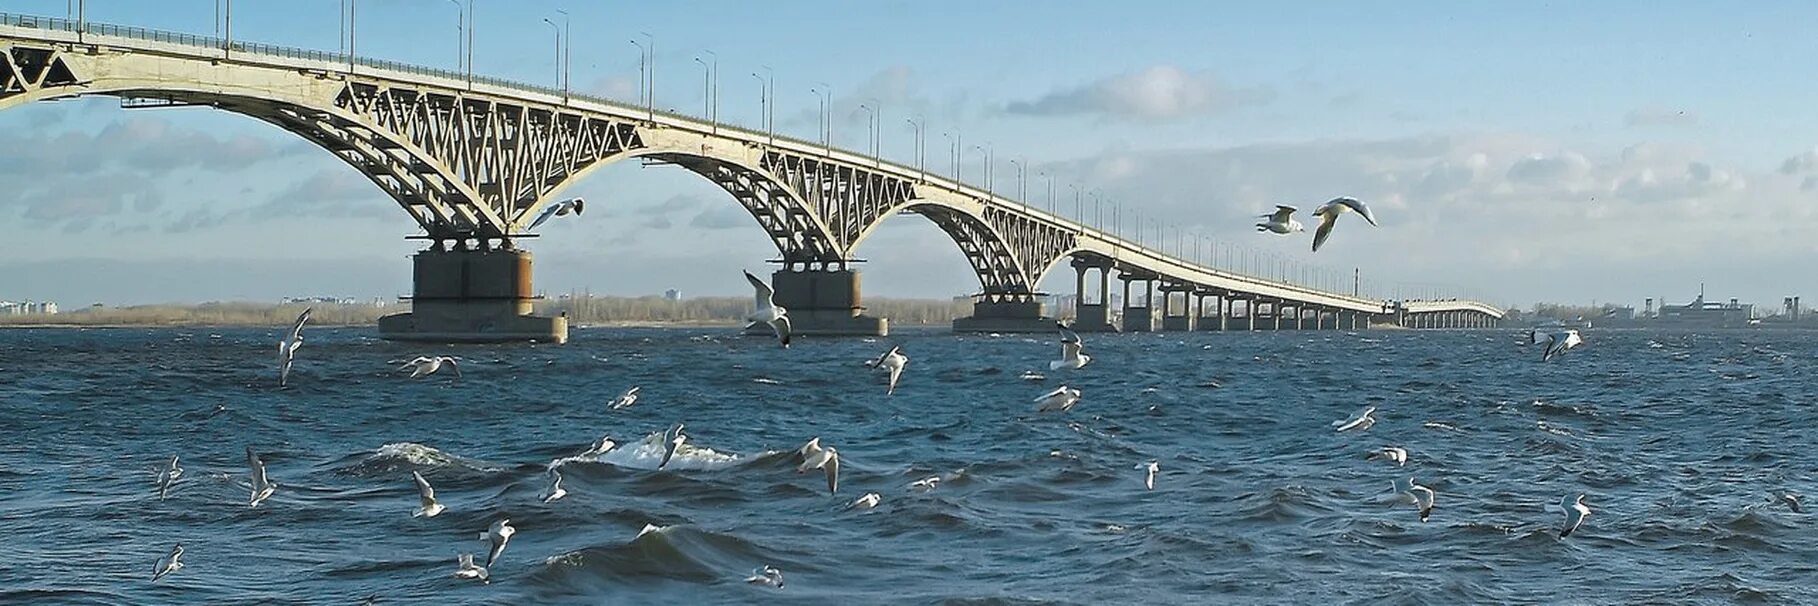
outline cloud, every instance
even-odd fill
[[[1265,104],[1273,99],[1273,92],[1263,88],[1231,88],[1206,71],[1187,71],[1177,67],[1164,65],[1112,76],[1071,88],[1054,91],[1033,100],[1012,102],[1005,107],[1005,113],[1040,116],[1096,114],[1110,118],[1162,121],[1216,113],[1243,106]]]
[[[1589,170],[1589,162],[1583,155],[1568,152],[1554,155],[1535,153],[1514,162],[1507,170],[1506,177],[1510,182],[1525,185],[1555,185],[1576,181],[1584,176]]]
[[[1700,117],[1694,112],[1686,110],[1675,110],[1655,107],[1633,109],[1625,114],[1624,121],[1625,125],[1631,127],[1648,127],[1652,126],[1671,127],[1682,127],[1696,125]]]
[[[702,207],[706,201],[699,196],[686,194],[679,194],[666,199],[661,203],[633,208],[631,212],[636,215],[653,216],[666,216],[679,212],[687,211]]]
[[[305,148],[241,134],[220,136],[205,131],[176,127],[161,118],[134,116],[112,121],[96,132],[35,130],[22,132],[0,132],[0,176],[71,176],[92,175],[112,168],[150,174],[186,169],[225,173],[239,172],[257,164],[277,160],[300,152]]]
[[[1812,172],[1818,168],[1818,149],[1806,151],[1788,158],[1780,165],[1779,172],[1786,175],[1803,174]]]
[[[741,207],[729,204],[710,208],[704,210],[691,219],[688,225],[697,228],[713,230],[741,228],[750,227],[751,221],[749,213]]]

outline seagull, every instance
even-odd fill
[[[909,359],[900,353],[900,347],[893,347],[892,349],[874,360],[867,362],[867,366],[873,368],[883,368],[889,370],[889,386],[887,395],[893,394],[900,376]]]
[[[546,206],[527,229],[534,229],[553,217],[558,216],[565,216],[571,212],[577,216],[582,215],[584,208],[584,198],[577,197],[571,199],[563,200]]]
[[[1144,481],[1145,487],[1149,490],[1153,490],[1155,478],[1159,470],[1159,466],[1157,461],[1151,461],[1146,464],[1138,465],[1137,468],[1147,470]]]
[[[1277,205],[1275,212],[1259,216],[1268,220],[1256,225],[1258,231],[1267,231],[1277,234],[1284,235],[1304,231],[1304,226],[1291,216],[1299,209],[1293,206]]]
[[[1372,406],[1368,406],[1363,409],[1353,417],[1348,419],[1333,422],[1331,425],[1337,428],[1338,433],[1353,430],[1364,430],[1370,428],[1376,421],[1373,415],[1377,407]]]
[[[869,492],[858,498],[848,505],[847,509],[871,509],[876,507],[881,501],[881,495],[874,492]]]
[[[746,579],[747,583],[764,585],[780,589],[783,587],[783,580],[781,571],[773,567],[766,565],[753,570],[753,575]]]
[[[546,504],[562,498],[567,495],[567,491],[561,486],[562,477],[558,470],[552,469],[550,472],[552,477],[550,483],[540,496],[541,501]]]
[[[433,488],[419,472],[413,471],[412,473],[420,498],[420,507],[413,512],[412,517],[433,517],[443,512],[446,508],[436,501]]]
[[[156,562],[152,582],[156,582],[162,578],[183,568],[184,564],[179,560],[185,551],[180,543],[175,545],[173,549],[169,554],[162,557]]]
[[[286,386],[289,374],[293,363],[296,350],[303,342],[301,331],[311,316],[314,308],[306,308],[298,317],[284,339],[279,343],[280,387]]]
[[[1414,483],[1411,477],[1406,480],[1396,479],[1394,483],[1396,492],[1405,500],[1410,500],[1418,507],[1421,522],[1427,521],[1434,506],[1435,492],[1429,488]]]
[[[502,553],[511,537],[515,534],[516,529],[510,525],[507,517],[494,522],[489,530],[480,534],[480,538],[489,540],[490,544],[489,556],[487,561],[486,568],[490,569]]]
[[[745,276],[755,289],[755,309],[745,318],[748,322],[769,324],[784,347],[788,348],[791,337],[791,329],[786,309],[773,303],[774,292],[771,286],[750,273],[746,270]]]
[[[476,565],[474,561],[474,554],[468,553],[463,553],[458,555],[458,568],[454,575],[457,578],[470,579],[477,579],[483,582],[489,582],[489,572],[487,568]]]
[[[1542,358],[1543,362],[1548,361],[1570,349],[1582,345],[1584,341],[1576,329],[1569,329],[1558,333],[1535,333],[1534,344],[1546,344]]]
[[[1063,385],[1033,400],[1038,403],[1037,412],[1066,412],[1076,405],[1080,398],[1082,392],[1078,389],[1070,388]]]
[[[179,465],[179,457],[173,455],[166,468],[160,471],[157,477],[157,482],[159,490],[159,496],[160,500],[165,500],[170,489],[183,473],[183,469]]]
[[[633,405],[637,400],[639,396],[640,387],[634,386],[626,391],[609,406],[610,409],[622,409]]]
[[[606,453],[617,445],[608,436],[603,436],[593,444],[587,451],[582,454],[582,456],[598,456]]]
[[[1069,369],[1077,369],[1082,367],[1090,361],[1091,357],[1082,352],[1083,343],[1079,335],[1063,324],[1056,322],[1061,334],[1060,340],[1062,348],[1061,359],[1050,361],[1049,366],[1050,370]]]
[[[1803,513],[1800,494],[1788,492],[1783,492],[1775,495],[1778,500],[1786,504],[1793,513]]]
[[[798,452],[804,459],[797,469],[798,474],[803,473],[810,469],[824,469],[830,494],[837,492],[838,480],[840,465],[837,449],[830,447],[823,448],[820,444],[820,440],[818,436],[807,442]]]
[[[940,476],[929,476],[929,477],[913,482],[909,485],[909,488],[922,490],[926,491],[931,490],[938,486],[941,481]]]
[[[1313,214],[1321,219],[1321,223],[1316,231],[1313,243],[1312,250],[1316,252],[1329,236],[1339,216],[1345,212],[1352,211],[1357,213],[1373,226],[1378,224],[1367,205],[1362,202],[1350,197],[1338,197],[1327,202],[1316,209]]]
[[[1367,460],[1384,459],[1394,463],[1398,466],[1404,466],[1408,457],[1408,453],[1404,448],[1391,446],[1380,449],[1371,453],[1367,456]]]
[[[1559,504],[1561,510],[1565,517],[1564,524],[1559,535],[1561,539],[1566,538],[1582,524],[1585,517],[1593,512],[1583,503],[1585,495],[1581,494],[1574,498],[1569,495],[1562,498]]]
[[[415,379],[439,372],[445,363],[453,370],[457,378],[461,376],[456,359],[452,357],[444,356],[431,357],[427,356],[419,356],[400,367],[398,371],[411,370],[410,378]]]
[[[684,425],[679,423],[675,427],[666,433],[665,449],[657,469],[661,470],[668,464],[685,441],[686,437],[682,432]]]
[[[278,484],[268,479],[265,465],[262,461],[250,447],[246,447],[246,456],[250,471],[251,495],[249,502],[249,508],[254,508],[274,494]]]

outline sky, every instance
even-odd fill
[[[1078,188],[1122,207],[1123,224],[1156,221],[1170,241],[1321,267],[1409,293],[1446,289],[1501,304],[1686,301],[1699,292],[1777,306],[1782,296],[1818,296],[1818,81],[1805,77],[1818,43],[1803,26],[1818,21],[1818,3],[1552,3],[1362,2],[1275,3],[1077,2],[580,2],[476,0],[474,67],[479,74],[550,85],[558,76],[554,34],[565,10],[575,39],[570,80],[578,91],[635,100],[640,39],[655,42],[655,103],[695,114],[704,110],[703,61],[719,60],[720,119],[758,126],[761,72],[775,72],[778,130],[815,139],[819,87],[831,88],[835,144],[857,150],[869,145],[864,106],[882,106],[882,155],[913,165],[911,117],[926,120],[929,168],[950,172],[949,136],[960,137],[964,178],[982,184],[988,147],[996,191],[1017,192],[1015,161],[1026,168],[1028,198],[1046,205],[1049,180],[1064,208]],[[0,299],[51,299],[67,304],[273,300],[285,296],[393,297],[408,294],[414,223],[388,196],[328,153],[258,120],[207,109],[125,110],[107,97],[41,103],[0,111],[0,234]],[[549,223],[528,247],[536,256],[536,287],[548,293],[744,295],[740,269],[761,270],[776,250],[730,196],[683,169],[618,162],[559,193],[587,197],[588,214]],[[896,217],[860,247],[867,297],[944,297],[979,289],[960,251],[924,218]],[[452,69],[458,64],[460,24],[456,0],[371,0],[357,4],[355,49],[363,56]],[[332,50],[343,48],[339,2],[238,2],[232,30],[239,40]],[[1339,194],[1370,202],[1382,226],[1347,220],[1316,255],[1306,234],[1286,239],[1254,232],[1255,215],[1283,203],[1310,209]],[[88,0],[89,20],[203,34],[217,31],[213,0]],[[0,0],[0,12],[64,16],[65,0]],[[1073,278],[1063,265],[1043,281],[1045,291],[1070,292]]]

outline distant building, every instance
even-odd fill
[[[339,297],[318,296],[314,297],[284,297],[280,302],[284,304],[325,304],[348,305],[359,305],[359,300],[352,297]]]
[[[1685,305],[1672,305],[1662,302],[1659,308],[1657,320],[1662,323],[1667,323],[1702,326],[1746,326],[1754,317],[1754,305],[1744,304],[1733,298],[1726,303],[1706,301],[1701,287],[1701,291],[1696,299]]]
[[[59,313],[59,307],[57,303],[48,301],[40,302],[34,302],[30,301],[18,302],[0,300],[0,315],[54,315]]]
[[[676,289],[669,289],[664,292],[663,297],[666,300],[672,302],[679,302],[681,298],[681,292]]]

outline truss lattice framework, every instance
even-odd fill
[[[57,50],[14,46],[0,49],[0,99],[12,96],[34,92],[47,87],[68,86],[78,84],[78,78]]]
[[[819,157],[772,152],[764,153],[762,168],[792,190],[820,219],[841,251],[850,253],[869,226],[904,207],[914,197],[913,184],[907,181],[873,172],[860,167],[826,160]]]

